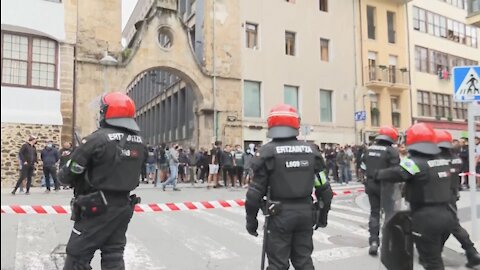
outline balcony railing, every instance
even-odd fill
[[[394,84],[409,85],[409,71],[402,69],[398,69],[393,67],[381,66],[369,66],[365,68],[366,78],[366,82],[370,83],[391,84],[396,85]]]

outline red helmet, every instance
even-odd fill
[[[376,140],[383,140],[393,143],[397,142],[399,133],[398,132],[394,127],[388,126],[384,126],[380,128],[378,133],[380,134],[375,137]]]
[[[430,126],[424,123],[419,123],[411,126],[406,132],[406,145],[408,150],[411,150],[426,154],[433,155],[439,154],[440,150],[437,145],[437,142],[434,129]]]
[[[452,141],[453,139],[451,134],[447,131],[443,130],[439,130],[435,129],[435,134],[438,147],[442,148],[446,148],[449,149],[453,148]]]
[[[104,122],[111,126],[119,127],[127,129],[134,131],[141,131],[134,119],[135,113],[135,105],[132,99],[125,94],[120,92],[112,92],[104,95],[101,100],[100,119],[100,123]]]
[[[268,126],[268,130],[267,137],[272,138],[286,138],[295,137],[299,135],[300,120],[297,112],[295,108],[289,105],[285,104],[279,104],[272,108],[267,119]]]

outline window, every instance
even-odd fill
[[[376,80],[376,62],[377,54],[378,53],[369,51],[368,54],[368,60],[369,76],[369,80]]]
[[[422,9],[417,7],[413,7],[413,23],[414,29],[422,32],[426,32],[431,35],[439,37],[448,39],[452,41],[472,47],[477,47],[476,30],[477,32],[478,28],[471,26],[466,25],[463,23],[453,20],[441,15],[431,12]],[[472,42],[472,35],[476,36]]]
[[[244,112],[244,116],[247,117],[253,117],[257,118],[261,117],[261,97],[260,82],[250,81],[244,81],[244,107],[243,105]]]
[[[433,18],[434,14],[430,12],[427,12],[427,32],[432,35],[434,35],[434,20]]]
[[[284,88],[284,100],[285,104],[291,105],[299,111],[298,89],[298,87],[285,85]]]
[[[332,91],[328,90],[320,90],[320,121],[323,122],[332,122]]]
[[[286,31],[285,34],[285,51],[286,55],[290,55],[294,56],[295,54],[295,33]]]
[[[253,49],[257,49],[258,43],[257,44],[258,29],[258,25],[256,24],[250,23],[246,23],[246,47],[249,48]]]
[[[57,45],[55,41],[48,39],[34,36],[6,33],[2,33],[2,84],[7,84],[24,86],[29,87],[56,88],[56,74],[57,52]]]
[[[399,101],[399,97],[397,96],[392,96],[391,99],[391,104],[392,120],[392,124],[396,127],[400,127],[400,114]]]
[[[477,28],[472,26],[466,26],[465,29],[465,44],[472,47],[477,48]]]
[[[432,101],[433,113],[434,111],[436,117],[446,117],[451,115],[450,110],[450,96],[436,93],[432,93]]]
[[[431,116],[430,103],[430,93],[425,91],[418,90],[417,93],[417,101],[418,115],[421,116]]]
[[[376,8],[371,6],[367,6],[367,21],[368,27],[367,25],[368,31],[368,38],[371,39],[375,39],[376,33],[376,15],[375,17]]]
[[[320,48],[321,57],[321,61],[329,62],[329,41],[330,40],[321,38],[320,40],[321,50]]]
[[[415,49],[415,61],[416,69],[419,71],[424,72],[428,72],[428,58],[427,53],[428,55],[428,50],[425,48],[421,48],[423,47],[416,46]]]
[[[328,0],[319,0],[319,7],[320,11],[328,12]]]
[[[397,68],[397,59],[398,57],[393,55],[389,55],[389,69],[388,67],[389,82],[394,83],[396,83]]]
[[[387,16],[388,34],[388,42],[391,43],[395,43],[396,41],[395,21],[395,13],[393,12],[387,11]]]
[[[466,119],[467,117],[467,107],[465,103],[461,102],[453,102],[453,118],[458,119]]]
[[[378,95],[376,95],[376,98],[372,99],[370,103],[371,104],[370,109],[371,107],[371,125],[374,126],[380,126],[380,113],[378,107]]]
[[[427,21],[426,14],[425,10],[415,7],[413,7],[413,19],[414,29],[422,32],[426,32],[427,28]]]
[[[437,51],[416,46],[415,49],[415,66],[418,71],[425,72],[437,75],[442,79],[448,79],[450,74],[451,69],[455,66],[472,65],[477,65],[477,61],[466,59],[452,55]]]

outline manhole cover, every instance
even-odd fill
[[[344,246],[356,247],[361,248],[366,247],[368,246],[368,242],[363,239],[355,237],[349,236],[339,235],[335,235],[337,236],[333,236],[329,237],[329,241],[337,245]]]

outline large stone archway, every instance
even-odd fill
[[[241,62],[236,58],[240,53],[240,46],[239,37],[225,39],[217,42],[216,46],[212,45],[209,31],[210,27],[208,19],[203,22],[202,29],[205,39],[201,53],[202,57],[198,57],[199,50],[194,51],[189,34],[189,29],[178,16],[177,11],[162,8],[154,3],[144,19],[136,23],[136,33],[129,45],[122,53],[115,55],[121,60],[117,66],[103,68],[103,73],[109,82],[101,81],[102,67],[97,67],[97,73],[90,77],[85,77],[93,87],[87,95],[80,97],[77,102],[82,109],[77,114],[77,126],[80,130],[81,135],[85,135],[95,129],[95,111],[92,106],[96,98],[102,94],[101,85],[108,85],[108,92],[113,90],[127,92],[129,88],[141,75],[150,70],[161,69],[175,74],[190,85],[195,97],[194,111],[195,117],[195,136],[194,145],[208,147],[215,137],[228,143],[238,143],[242,142],[241,123],[242,106],[241,97]],[[219,17],[217,31],[230,31],[232,25],[238,25],[238,18],[233,17],[226,21]],[[213,97],[212,48],[216,49],[216,98]],[[159,31],[167,32],[170,43],[163,48],[159,39]],[[217,116],[217,130],[214,132],[214,115]],[[233,114],[238,121],[226,120]],[[232,9],[236,7],[229,2],[224,5]]]

